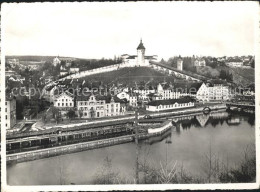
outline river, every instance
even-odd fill
[[[247,146],[255,143],[255,116],[244,113],[234,113],[222,111],[208,114],[208,115],[203,114],[195,116],[193,115],[180,119],[175,119],[176,127],[166,133],[161,137],[153,138],[139,143],[139,161],[148,163],[155,167],[159,167],[160,165],[177,163],[177,166],[182,166],[189,172],[194,175],[203,175],[204,163],[205,157],[210,151],[220,159],[227,160],[231,164],[235,164],[240,162],[243,151]],[[104,169],[106,163],[115,172],[119,174],[121,178],[125,178],[131,181],[135,177],[136,157],[136,143],[127,143],[123,144],[75,153],[43,159],[15,164],[7,166],[7,181],[9,185],[48,185],[71,184],[93,184]]]

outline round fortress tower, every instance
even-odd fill
[[[137,66],[141,66],[145,65],[145,48],[142,42],[142,38],[140,41],[140,43],[137,48]]]
[[[179,58],[177,60],[177,69],[181,71],[183,70],[183,61],[180,55]]]

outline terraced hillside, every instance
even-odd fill
[[[81,78],[86,80],[87,81],[102,81],[105,83],[115,83],[119,81],[120,83],[133,84],[136,82],[145,81],[145,82],[152,81],[156,82],[169,81],[174,81],[175,77],[170,76],[166,76],[166,75],[148,67],[135,67],[133,68],[122,68],[115,71],[114,71],[92,75],[83,78]]]

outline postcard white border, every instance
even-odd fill
[[[77,191],[82,190],[93,191],[100,190],[98,191],[119,190],[156,190],[179,189],[191,189],[193,190],[200,189],[204,190],[209,189],[258,189],[260,185],[260,170],[259,154],[260,142],[260,118],[256,118],[260,116],[260,75],[260,27],[259,25],[260,11],[258,2],[254,2],[256,3],[256,9],[258,9],[258,17],[256,17],[255,28],[255,69],[256,100],[256,110],[255,127],[256,149],[256,160],[257,164],[256,179],[256,183],[243,183],[221,184],[164,184],[142,185],[144,184],[136,185],[66,185],[26,186],[13,186],[7,185],[6,172],[6,153],[5,136],[6,132],[4,128],[5,122],[5,118],[2,118],[1,125],[1,158],[1,183],[2,181],[1,190],[4,191],[21,191],[19,192],[26,191]],[[5,76],[3,75],[5,70],[4,63],[5,65],[5,46],[4,48],[5,40],[5,33],[4,28],[6,20],[4,19],[4,15],[1,15],[1,72],[1,76],[1,108],[4,109],[5,107],[5,91],[4,87],[5,83]],[[5,110],[1,110],[1,117],[5,117],[4,111]],[[4,8],[6,3],[1,5],[1,11],[2,13]]]

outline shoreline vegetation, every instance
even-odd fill
[[[161,162],[159,162],[159,166],[155,166],[155,162],[149,158],[149,149],[145,151],[139,161],[139,184],[184,184],[227,183],[248,183],[256,181],[256,156],[255,145],[251,143],[244,148],[241,152],[241,158],[239,163],[233,163],[226,157],[221,157],[216,153],[212,150],[211,143],[207,153],[202,156],[201,167],[201,173],[197,174],[190,173],[185,167],[184,162],[178,162],[173,160]],[[94,179],[93,180],[93,184],[136,184],[136,179],[133,172],[126,176],[121,175],[117,169],[113,166],[111,157],[106,156],[101,167],[98,168]]]

